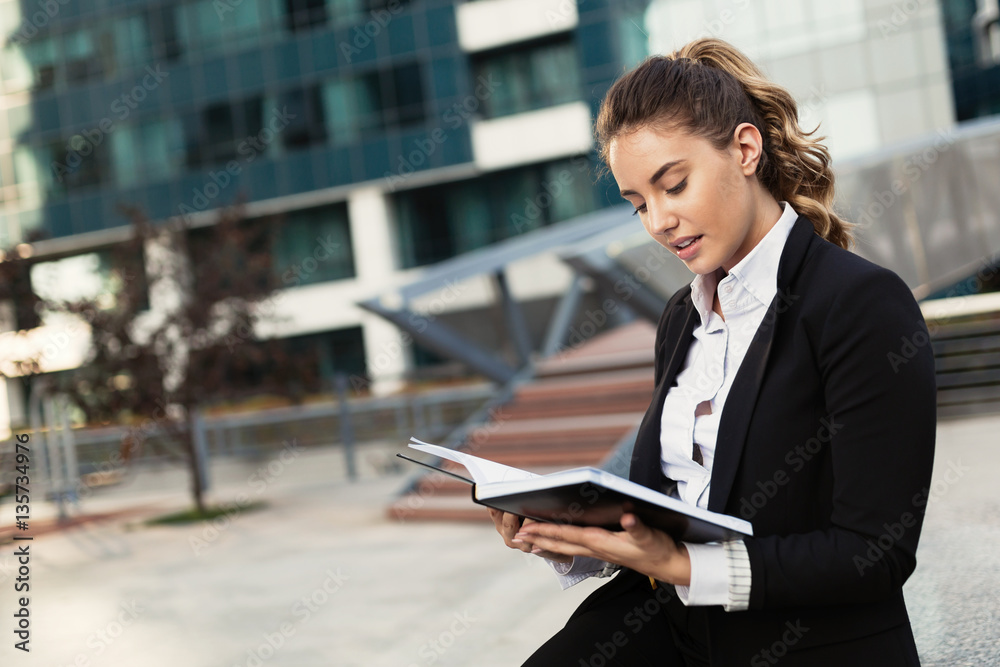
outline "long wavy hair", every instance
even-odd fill
[[[735,129],[741,123],[751,123],[759,130],[763,139],[763,152],[755,173],[759,181],[778,201],[788,201],[797,212],[812,220],[816,234],[848,250],[854,242],[852,231],[854,224],[841,219],[833,210],[834,180],[829,152],[814,131],[806,132],[799,125],[796,101],[784,88],[766,79],[754,63],[735,47],[720,39],[707,38],[693,41],[669,55],[649,57],[614,83],[602,102],[595,129],[600,156],[608,164],[609,143],[616,137],[645,126],[679,129],[708,140],[721,151],[732,142]]]

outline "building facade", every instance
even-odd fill
[[[955,116],[942,10],[938,0],[851,0],[843,2],[812,0],[791,3],[778,0],[653,0],[649,12],[651,48],[654,52],[669,51],[698,36],[715,36],[729,41],[749,55],[770,79],[789,89],[799,105],[801,126],[810,131],[818,126],[836,164],[952,127]]]
[[[355,306],[361,300],[418,277],[424,266],[621,201],[610,181],[597,175],[591,127],[601,97],[614,79],[650,52],[666,52],[697,36],[720,36],[744,50],[797,97],[804,127],[819,125],[837,163],[867,156],[1000,109],[997,56],[1000,50],[996,0],[856,0],[841,3],[726,0],[207,0],[172,2],[157,0],[0,0],[0,246],[27,248],[39,261],[31,272],[32,287],[51,296],[102,294],[113,304],[115,287],[109,249],[129,232],[121,205],[137,206],[154,222],[183,218],[195,227],[211,224],[218,209],[241,198],[248,217],[285,216],[274,259],[284,287],[275,303],[275,318],[255,333],[318,349],[326,370],[369,376],[378,390],[390,390],[432,356],[402,340],[396,327]],[[81,363],[88,334],[66,322],[50,322],[15,340],[16,318],[0,308],[4,343],[45,348],[45,370],[65,370]],[[534,311],[569,288],[573,274],[554,257],[542,257],[511,267],[510,289]],[[481,315],[492,298],[490,286],[473,284],[439,295],[460,326],[491,328]],[[15,421],[23,414],[23,386],[3,380],[0,385]],[[156,312],[167,295],[150,293],[150,309]]]
[[[1000,113],[1000,4],[995,0],[942,0],[943,23],[948,45],[949,64],[952,74],[956,116],[959,122]]]
[[[129,229],[119,207],[136,205],[154,222],[182,217],[196,227],[210,223],[219,208],[242,198],[248,216],[285,215],[274,259],[284,284],[274,322],[256,333],[321,347],[331,369],[367,375],[388,390],[420,359],[407,349],[383,363],[385,349],[400,349],[396,328],[354,306],[360,298],[418,274],[424,265],[608,205],[609,199],[594,179],[591,119],[605,89],[627,67],[647,55],[642,2],[547,0],[191,0],[105,0],[101,2],[2,0],[0,33],[5,37],[0,66],[0,243],[5,247],[28,243],[39,263],[32,270],[33,286],[55,296],[114,292],[107,252]],[[557,294],[570,278],[554,261],[525,273],[526,299]],[[88,337],[78,331],[43,360],[49,371],[79,365]],[[34,338],[39,346],[64,333],[67,325],[47,323]],[[19,419],[23,397],[11,386],[11,419]],[[472,294],[453,307],[474,307],[481,298]],[[159,295],[150,294],[150,308],[157,310]],[[6,337],[19,327],[8,320]]]

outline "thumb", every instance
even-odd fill
[[[648,541],[652,536],[652,530],[642,522],[635,514],[630,513],[626,513],[622,515],[620,523],[627,533],[635,542],[640,543]]]

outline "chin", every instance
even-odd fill
[[[714,272],[719,268],[719,264],[706,261],[703,258],[699,257],[685,263],[687,268],[695,274],[704,275],[710,274]]]

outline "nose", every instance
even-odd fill
[[[647,212],[648,230],[651,235],[657,236],[661,236],[677,227],[679,221],[673,211],[667,206],[661,203],[647,202]]]

